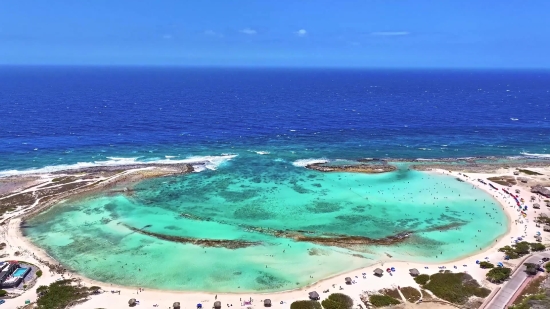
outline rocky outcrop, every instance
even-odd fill
[[[347,165],[327,165],[324,163],[314,163],[306,166],[306,168],[318,171],[325,172],[343,172],[366,173],[373,174],[380,173],[384,173],[394,171],[397,169],[396,167],[388,164],[369,164]]]

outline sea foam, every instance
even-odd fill
[[[320,158],[316,159],[314,158],[310,158],[308,159],[300,159],[293,162],[292,164],[297,167],[306,167],[307,165],[319,163],[325,163],[329,162],[329,160],[325,158]]]
[[[43,174],[67,170],[73,170],[85,168],[104,166],[119,166],[130,165],[153,164],[190,164],[194,166],[195,171],[207,169],[211,170],[215,170],[224,163],[236,157],[236,154],[226,154],[218,156],[194,156],[178,160],[167,159],[151,160],[139,160],[140,157],[107,157],[107,160],[88,162],[81,162],[73,164],[65,164],[49,166],[38,168],[22,170],[8,170],[0,171],[0,177],[4,177],[29,174]],[[202,169],[198,166],[204,166],[204,169]]]

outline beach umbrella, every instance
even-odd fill
[[[180,302],[174,302],[173,304],[173,308],[176,309],[180,309],[181,307],[180,306]]]
[[[396,269],[393,267],[391,267],[391,271],[394,272],[395,272]]]
[[[202,308],[202,304],[200,302],[198,305],[197,303],[197,308]]]
[[[128,302],[129,306],[133,307],[134,306],[136,305],[136,300],[135,298],[131,298]]]
[[[480,261],[478,260],[476,260],[476,264],[480,264]]]

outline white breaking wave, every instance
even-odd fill
[[[312,158],[308,159],[300,159],[293,162],[292,164],[297,167],[305,167],[308,165],[318,163],[325,163],[329,162],[329,160],[324,158],[314,159],[315,158]]]
[[[271,153],[268,151],[260,151],[248,150],[249,152],[253,152],[260,155],[266,155]]]
[[[153,164],[190,164],[194,166],[204,166],[205,169],[215,170],[224,163],[236,157],[236,154],[227,154],[219,156],[194,156],[184,159],[179,160],[163,159],[151,161],[138,161],[139,157],[131,157],[127,158],[121,157],[107,157],[108,160],[88,162],[81,162],[73,164],[67,164],[48,166],[40,168],[21,170],[10,170],[0,171],[0,177],[5,177],[18,175],[43,173],[44,174],[61,171],[103,166],[117,166],[130,165]]]
[[[522,152],[520,153],[524,156],[532,157],[543,158],[550,158],[550,154],[539,154],[533,153]]]

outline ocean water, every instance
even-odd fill
[[[46,171],[84,166],[206,157],[211,161],[207,169],[188,175],[148,180],[135,185],[130,194],[104,192],[82,200],[70,200],[31,220],[25,234],[68,267],[94,279],[121,284],[177,290],[237,291],[278,291],[300,287],[325,277],[382,261],[446,261],[473,253],[497,239],[508,227],[502,210],[488,195],[452,178],[408,170],[407,164],[399,164],[399,171],[384,174],[322,173],[305,169],[305,163],[323,160],[351,160],[367,157],[420,158],[499,156],[506,158],[547,157],[550,127],[546,116],[550,110],[550,72],[474,71],[400,71],[167,68],[4,67],[0,69],[0,177],[35,170]],[[382,238],[402,232],[413,232],[406,242],[392,246],[328,247],[253,231],[258,228],[312,232],[318,235],[346,235]],[[258,245],[239,249],[209,248],[172,242],[133,232],[129,227],[166,235],[197,238],[255,241]]]

